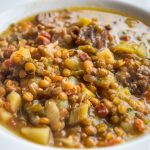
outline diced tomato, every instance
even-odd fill
[[[7,66],[5,67],[9,67],[8,68],[13,66],[13,64],[11,60],[10,59],[6,59],[3,63]]]
[[[98,144],[98,146],[109,146],[121,143],[122,141],[123,140],[119,137],[116,137],[118,138],[114,138],[109,140],[100,141]]]
[[[46,37],[42,35],[38,35],[37,39],[36,40],[37,42],[41,44],[46,45],[50,43],[50,40]]]
[[[105,105],[104,103],[99,103],[101,104],[96,105],[95,110],[96,110],[99,117],[104,118],[109,114],[109,110],[108,109]]]
[[[136,119],[135,119],[134,123],[134,127],[140,132],[144,132],[146,129],[146,127],[143,121],[144,120],[142,120],[138,118]]]
[[[17,125],[17,122],[13,119],[10,120],[10,124],[13,128],[14,127]]]

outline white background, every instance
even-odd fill
[[[27,3],[31,1],[37,1],[35,2],[39,1],[43,1],[41,0],[0,0],[0,12],[1,12],[12,7],[17,5],[21,5]],[[117,0],[120,1],[127,1],[131,3],[136,3],[136,5],[138,5],[144,8],[149,8],[150,10],[150,0]],[[60,1],[61,3],[61,0]]]

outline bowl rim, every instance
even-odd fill
[[[5,145],[8,149],[9,144],[8,143],[12,146],[16,146],[16,150],[20,150],[18,149],[23,148],[22,150],[24,150],[28,148],[30,150],[35,150],[33,149],[39,150],[44,149],[42,150],[59,149],[66,149],[64,148],[54,147],[44,146],[37,144],[35,144],[29,141],[22,138],[21,138],[10,131],[6,129],[0,125],[0,134],[1,136],[0,136],[0,144],[2,144],[4,149],[4,147]],[[121,150],[131,147],[136,144],[138,143],[139,144],[143,143],[144,141],[148,141],[150,138],[150,133],[147,133],[130,141],[120,144],[114,146],[102,147],[96,147],[93,149],[108,150]],[[150,15],[150,10],[148,9],[145,10],[144,7],[137,6],[134,4],[127,2],[129,1],[113,0],[107,0],[108,1],[104,3],[108,3],[116,5],[123,7],[128,7],[129,9],[133,8],[133,10],[136,10],[141,12],[146,15]],[[0,13],[0,18],[6,15],[11,14],[11,13],[16,11],[20,6],[22,8],[27,7],[32,4],[31,3],[36,5],[40,3],[41,3],[41,1],[37,1],[36,3],[35,1],[26,4],[18,5],[8,10],[6,10]],[[104,2],[105,0],[99,0],[99,2]],[[56,0],[48,0],[51,1],[51,2]],[[90,0],[88,1],[92,1],[94,0]],[[86,0],[82,0],[85,1],[86,3]],[[1,140],[2,140],[4,141],[1,142]],[[25,148],[22,147],[25,146]],[[76,0],[79,1],[81,0]],[[12,142],[12,145],[11,144]]]

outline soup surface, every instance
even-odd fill
[[[21,136],[40,144],[61,147],[69,147],[76,148],[109,146],[122,143],[149,131],[150,119],[150,64],[149,59],[150,37],[150,28],[139,20],[115,13],[100,11],[92,9],[66,9],[68,10],[55,11],[42,13],[30,18],[11,25],[4,33],[0,35],[0,123],[14,131]]]

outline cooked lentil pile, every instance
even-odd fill
[[[149,104],[150,102],[150,67],[148,47],[150,40],[146,39],[146,31],[150,33],[149,28],[138,20],[108,13],[109,17],[106,16],[102,19],[94,17],[94,11],[86,10],[70,11],[62,10],[64,11],[42,13],[31,19],[25,20],[15,24],[12,24],[6,32],[0,36],[0,118],[1,122],[24,137],[38,143],[52,146],[77,148],[109,146],[121,143],[139,135],[149,130],[150,114]],[[143,28],[145,33],[137,33],[135,29]],[[110,21],[112,23],[105,22],[104,18],[109,20],[111,17],[115,19]],[[103,16],[104,12],[97,12],[97,17],[99,13]],[[93,13],[92,17],[86,14]],[[121,24],[122,28],[117,27]]]

